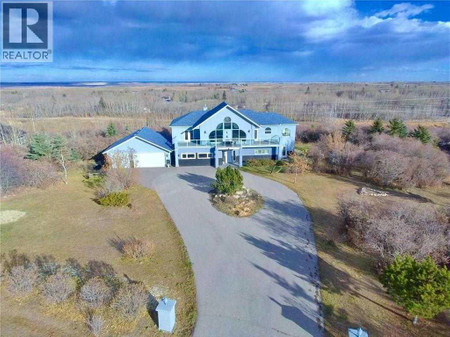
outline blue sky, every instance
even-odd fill
[[[450,81],[450,3],[446,1],[416,2],[331,0],[277,1],[200,1],[196,2],[180,1],[54,1],[54,42],[53,63],[27,64],[1,64],[1,82],[87,81],[330,81]]]

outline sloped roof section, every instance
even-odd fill
[[[209,118],[215,113],[228,105],[225,101],[220,104],[212,109],[208,111],[198,110],[190,112],[175,119],[171,122],[170,126],[189,126],[194,127],[200,124],[204,121]],[[272,112],[256,112],[252,110],[236,110],[248,119],[259,125],[288,124],[297,124],[296,122],[289,119],[279,114]]]
[[[284,116],[277,113],[271,112],[256,112],[252,110],[239,110],[243,115],[261,125],[285,124],[297,124],[295,121],[291,120]]]
[[[171,122],[170,126],[191,126],[195,124],[205,113],[205,111],[201,110],[196,110],[188,113],[179,117],[178,117]]]
[[[155,145],[167,151],[173,151],[172,145],[170,140],[166,138],[161,134],[147,127],[144,127],[116,141],[103,151],[103,152],[115,147],[134,137],[138,137],[147,142]]]

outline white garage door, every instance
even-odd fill
[[[135,154],[137,158],[138,164],[137,162],[137,167],[164,167],[165,165],[165,153],[161,152],[155,153],[141,153],[143,152]]]

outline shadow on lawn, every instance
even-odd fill
[[[203,192],[208,193],[213,190],[211,186],[211,185],[214,181],[215,180],[209,177],[197,174],[189,173],[185,173],[183,174],[178,174],[178,177],[184,180],[189,183],[189,187],[190,186],[196,190]]]

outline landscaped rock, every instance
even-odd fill
[[[257,210],[261,208],[263,204],[263,200],[261,196],[256,192],[244,187],[243,189],[236,192],[233,195],[217,194],[212,193],[211,200],[214,206],[221,211],[227,214],[236,216],[241,217],[245,217],[254,214]]]
[[[388,194],[387,192],[374,189],[365,187],[363,187],[358,189],[358,194],[362,195],[377,196],[388,196]]]

